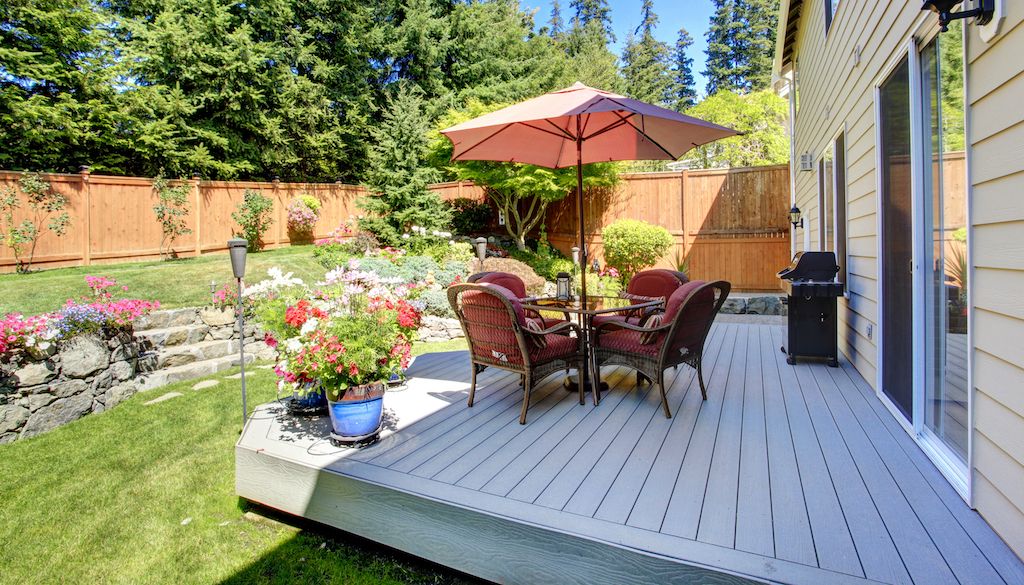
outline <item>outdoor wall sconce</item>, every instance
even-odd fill
[[[957,12],[951,12],[956,5],[961,4],[961,0],[925,0],[921,10],[929,10],[938,14],[941,32],[947,32],[949,23],[954,20],[972,17],[976,17],[974,23],[980,26],[984,25],[991,21],[995,10],[995,0],[975,0],[975,7],[971,9]]]
[[[803,218],[801,216],[801,211],[795,204],[789,212],[789,217],[794,229],[798,228],[803,228],[804,226]]]

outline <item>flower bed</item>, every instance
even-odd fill
[[[36,435],[92,412],[99,412],[112,407],[135,392],[135,386],[130,381],[136,373],[140,344],[132,335],[133,321],[159,307],[159,302],[136,299],[116,299],[115,292],[127,292],[127,287],[119,287],[114,279],[87,275],[85,281],[92,294],[76,300],[70,300],[59,310],[42,315],[26,316],[15,313],[4,315],[0,321],[0,443]]]

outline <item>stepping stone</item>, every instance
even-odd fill
[[[240,372],[232,375],[225,376],[225,379],[241,379],[242,375]]]
[[[181,521],[181,525],[185,526],[186,525],[190,524],[192,521],[193,520],[192,517],[188,517]]]
[[[149,401],[145,402],[144,405],[151,405],[166,401],[174,398],[182,396],[182,394],[178,392],[169,392],[159,397]]]
[[[220,381],[214,380],[205,380],[199,382],[192,386],[192,390],[200,390],[213,387],[218,385]]]
[[[274,366],[274,364],[262,364],[264,365],[259,365],[255,367],[258,369],[272,369]]]

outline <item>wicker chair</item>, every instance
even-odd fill
[[[649,328],[627,323],[609,323],[597,329],[594,352],[598,365],[623,365],[636,370],[638,384],[644,378],[654,382],[660,392],[665,415],[671,419],[664,382],[664,369],[685,363],[696,369],[703,399],[708,399],[702,373],[702,359],[705,340],[714,320],[730,291],[731,285],[724,281],[711,282],[693,281],[680,287],[669,297],[664,314],[649,321]]]
[[[473,274],[467,277],[467,282],[481,284],[488,283],[502,286],[511,291],[517,299],[522,299],[527,297],[526,285],[520,277],[512,273],[497,271],[487,271]],[[552,324],[542,316],[539,312],[531,310],[526,310],[527,319],[532,320],[537,322],[541,329],[545,329]],[[563,331],[563,334],[568,334],[568,331]],[[565,320],[569,320],[566,316]]]
[[[658,299],[668,299],[679,287],[688,282],[686,275],[682,273],[665,269],[652,269],[639,272],[630,279],[626,291],[620,293],[620,296],[640,301]],[[604,327],[611,330],[613,324],[627,322],[636,325],[643,325],[643,321],[653,313],[660,312],[660,309],[648,309],[643,311],[633,311],[595,316],[593,323],[594,327]]]
[[[525,425],[531,390],[540,381],[556,371],[576,368],[583,372],[583,357],[580,344],[581,335],[578,326],[565,320],[544,330],[529,324],[519,301],[511,291],[498,284],[455,284],[448,289],[448,299],[461,324],[469,346],[472,369],[471,386],[467,406],[473,405],[478,374],[489,366],[520,373],[523,390],[523,401],[519,423]],[[582,383],[578,390],[580,405],[584,404],[584,391]],[[574,338],[566,334],[573,330],[577,334]]]

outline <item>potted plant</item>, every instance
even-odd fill
[[[312,243],[315,226],[319,219],[319,213],[321,205],[319,200],[309,194],[302,194],[291,201],[287,207],[287,223],[289,238],[292,243]]]

